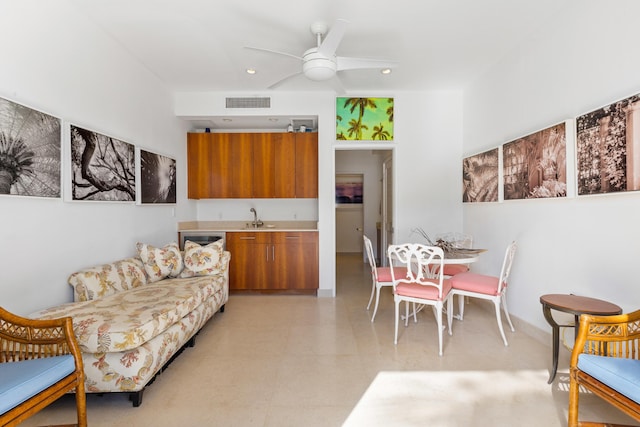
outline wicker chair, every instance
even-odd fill
[[[640,406],[638,402],[640,394],[640,328],[640,310],[632,313],[610,316],[581,315],[579,329],[572,353],[570,364],[570,380],[568,422],[568,427],[589,426],[612,426],[615,424],[578,421],[579,398],[581,386],[608,402],[636,420],[640,421]]]
[[[38,320],[23,318],[8,312],[0,307],[0,370],[2,378],[13,378],[17,388],[29,383],[29,393],[24,392],[26,400],[18,402],[23,399],[16,396],[21,393],[15,392],[12,387],[3,391],[17,400],[15,406],[7,409],[0,416],[0,426],[15,426],[44,408],[68,392],[75,391],[78,426],[83,427],[87,426],[83,364],[81,352],[73,332],[71,317],[48,320]],[[36,379],[34,365],[50,376],[47,383],[41,380],[42,375]],[[71,362],[71,355],[75,369],[69,374]],[[65,368],[57,370],[58,365]]]

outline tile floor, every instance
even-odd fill
[[[520,332],[507,332],[509,347],[502,345],[491,306],[472,300],[465,311],[465,322],[455,321],[453,337],[444,336],[444,356],[438,357],[435,319],[425,311],[419,315],[418,323],[401,328],[398,346],[393,345],[393,303],[389,287],[384,289],[375,323],[370,322],[371,313],[365,310],[370,290],[370,272],[359,255],[339,255],[337,259],[338,282],[336,299],[304,296],[232,295],[224,313],[218,314],[202,329],[193,348],[188,348],[146,389],[141,407],[133,408],[125,395],[87,395],[89,426],[108,426],[305,426],[377,425],[400,426],[565,426],[568,394],[568,351],[562,349],[559,374],[552,385],[545,384],[550,360],[550,347]],[[73,397],[66,396],[23,424],[29,426],[70,423],[74,420]],[[589,419],[634,423],[592,396],[584,396],[582,409]],[[432,409],[419,411],[419,418],[405,416],[428,399]],[[375,404],[375,419],[362,417]]]

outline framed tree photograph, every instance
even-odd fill
[[[463,159],[463,202],[469,203],[480,202],[498,202],[499,160],[499,150],[496,148],[491,150],[468,157]]]
[[[130,202],[136,200],[135,183],[135,148],[132,144],[89,130],[71,124],[70,130],[71,174],[71,195],[73,201],[107,201]]]
[[[0,194],[5,195],[32,196],[38,197],[57,198],[61,197],[61,146],[62,136],[60,119],[17,103],[0,98]]]
[[[504,200],[567,197],[566,134],[566,123],[561,123],[510,142],[503,145],[503,186]]]
[[[358,98],[338,97],[336,100],[336,140],[342,140],[393,141],[394,129],[393,130],[394,107],[394,98]]]
[[[165,156],[140,149],[140,204],[176,204],[176,160]]]
[[[640,95],[635,95],[578,117],[576,123],[577,184],[579,195],[599,194],[616,192],[635,191],[640,190]]]

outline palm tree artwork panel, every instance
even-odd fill
[[[503,174],[504,200],[563,197],[567,197],[566,136],[566,126],[564,122],[507,143],[503,145]]]
[[[0,98],[0,194],[57,198],[61,197],[61,120],[52,116],[6,99]]]
[[[161,204],[176,203],[176,160],[168,157],[140,149],[140,178],[141,204]]]
[[[70,129],[72,180],[71,184],[72,200],[77,201],[136,201],[135,180],[135,148],[132,144],[89,130],[71,124]]]
[[[393,141],[394,98],[360,98],[338,97],[336,100],[336,139],[339,140]]]
[[[499,163],[499,156],[498,147],[491,150],[468,157],[463,159],[463,202],[498,202]]]
[[[640,95],[635,95],[578,117],[576,121],[577,183],[578,195],[599,194],[640,190]]]

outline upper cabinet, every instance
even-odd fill
[[[318,198],[318,140],[317,133],[295,133],[296,140],[295,163],[296,176],[295,174],[295,189],[296,197],[301,198]]]
[[[208,198],[318,198],[318,142],[317,133],[189,133],[187,141],[188,185],[188,197],[193,199]]]

